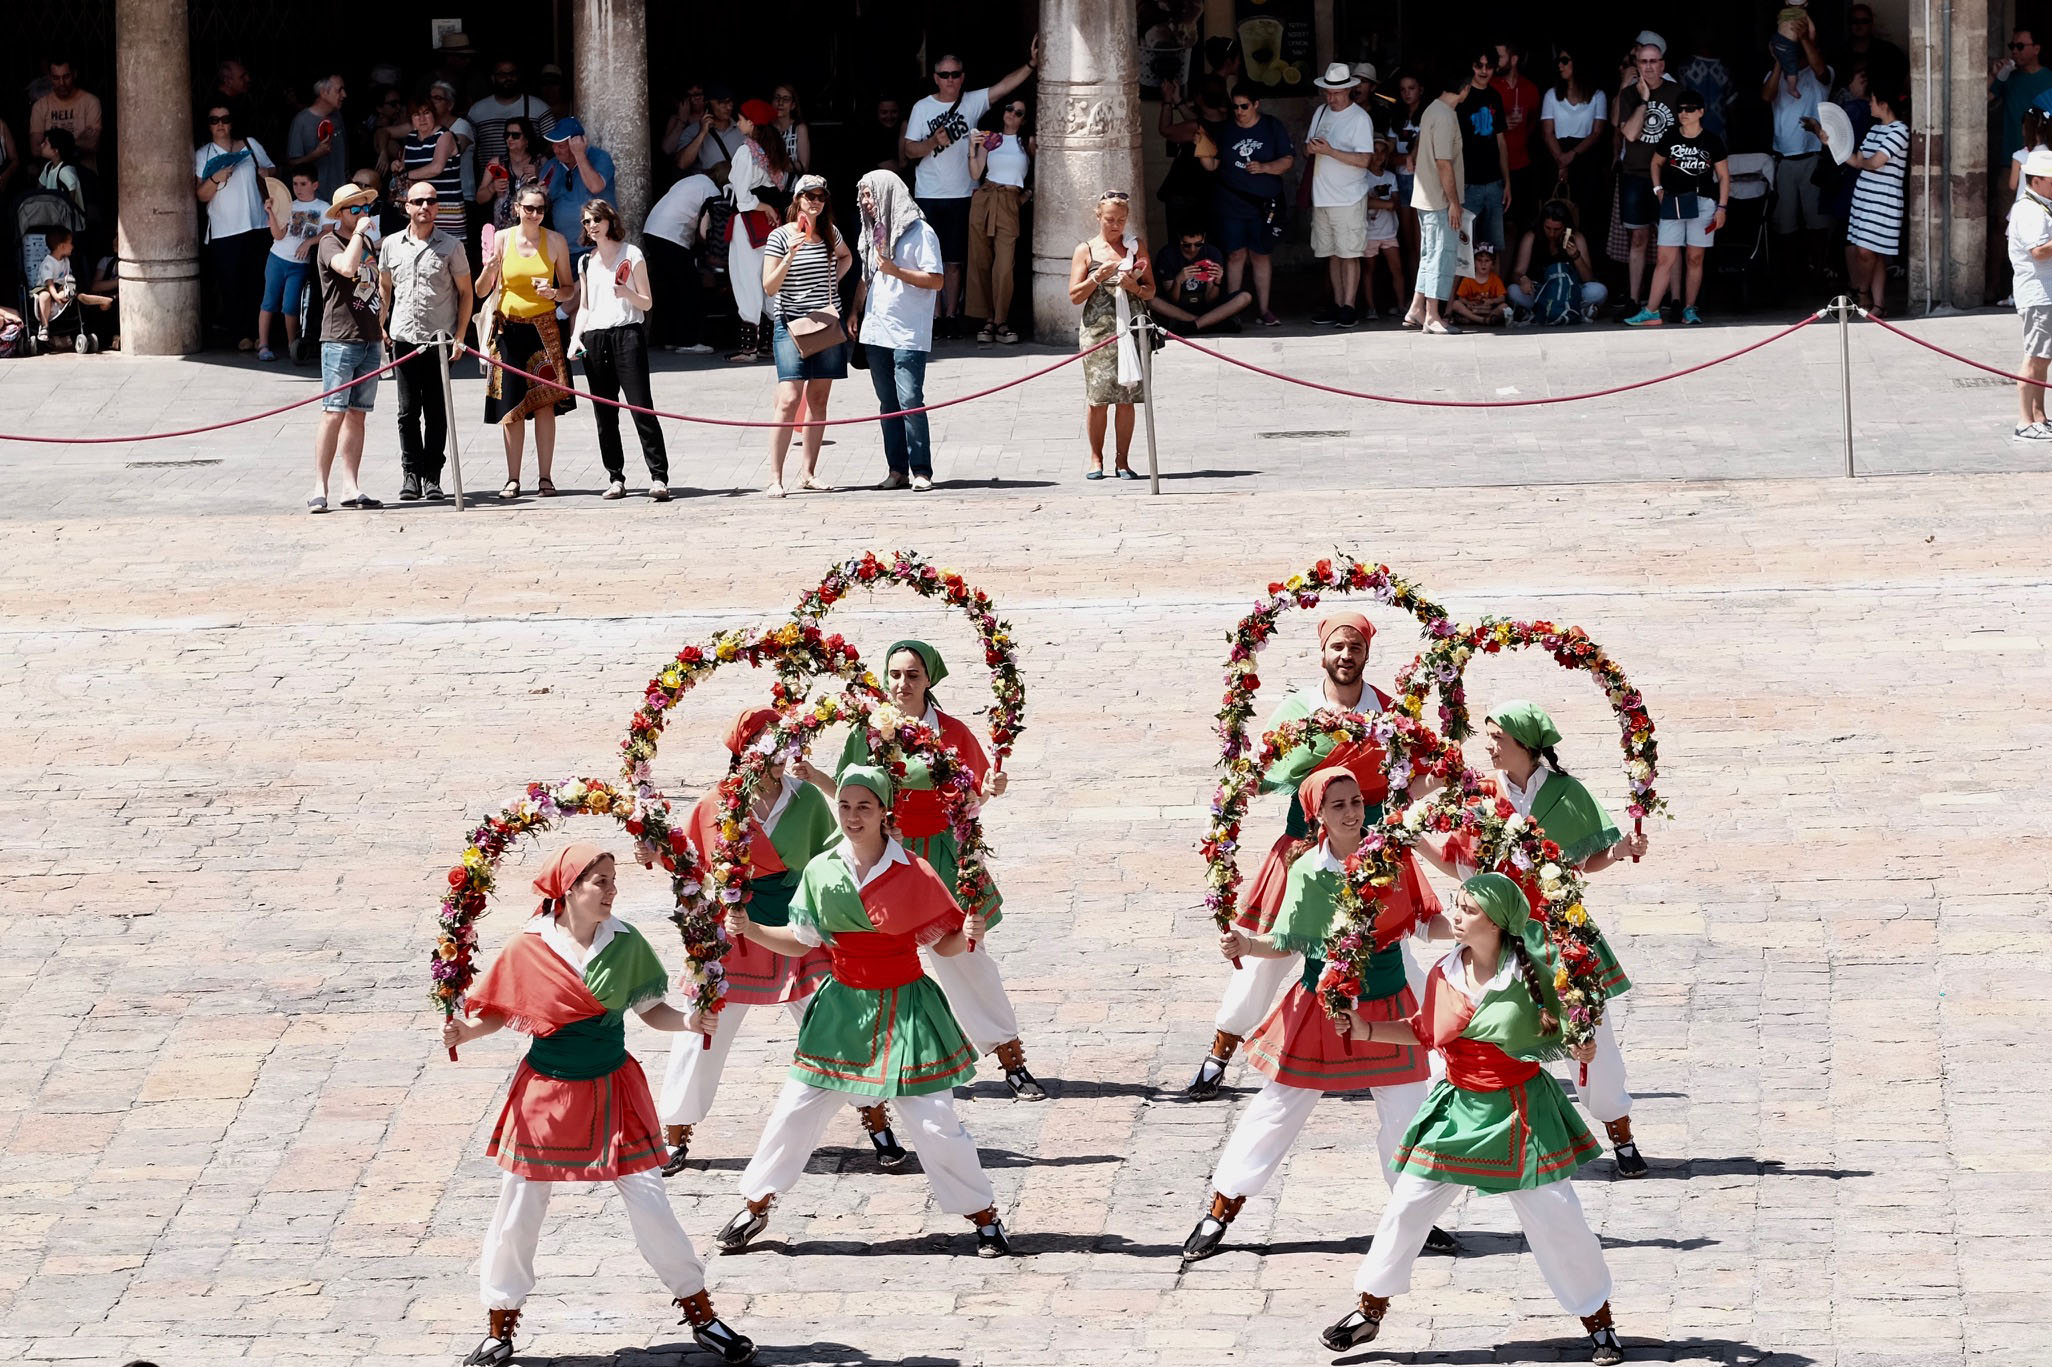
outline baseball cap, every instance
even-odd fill
[[[553,143],[563,142],[573,137],[586,136],[586,132],[580,120],[574,116],[563,116],[555,121],[554,126],[544,135],[547,141]]]

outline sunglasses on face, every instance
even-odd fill
[[[2009,45],[2009,50],[2014,51],[2020,51],[2036,44],[2020,42],[2011,42]]]
[[[438,202],[436,198],[410,198],[406,202],[409,207],[434,207]]]
[[[824,191],[809,190],[797,194],[796,199],[823,202],[827,199]]]
[[[1571,55],[1563,54],[1558,56],[1556,60],[1558,65],[1564,66],[1572,64],[1574,59]]]
[[[530,213],[539,214],[544,211],[544,206],[535,204],[522,204],[517,207],[521,213]]]
[[[1237,101],[1233,103],[1233,109],[1244,111],[1250,111],[1256,108],[1254,104],[1247,102],[1241,102]]]
[[[232,116],[224,115],[210,115],[207,120],[208,126],[221,125],[227,125],[232,123]]]
[[[944,80],[953,79],[960,79],[965,74],[963,70],[957,69],[955,70],[936,70],[935,74],[936,78]]]
[[[1007,115],[1023,117],[1027,110],[1022,106],[1011,106],[1004,111]]]

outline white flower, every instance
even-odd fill
[[[1506,836],[1514,835],[1523,829],[1529,820],[1524,814],[1514,813],[1503,822],[1503,830]]]
[[[1652,766],[1646,761],[1642,759],[1630,761],[1627,767],[1630,777],[1643,782],[1650,779],[1653,773]]]
[[[1405,810],[1403,817],[1403,824],[1406,829],[1414,833],[1421,829],[1427,817],[1426,804],[1420,803],[1414,803]]]
[[[1510,862],[1521,871],[1531,869],[1533,860],[1523,846],[1513,848],[1510,852]]]
[[[1559,865],[1553,862],[1548,862],[1540,868],[1539,872],[1542,882],[1551,883],[1561,879],[1562,871]]]

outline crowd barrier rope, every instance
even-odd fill
[[[1671,372],[1574,394],[1471,400],[1402,396],[1350,389],[1300,377],[1231,356],[1166,330],[1144,313],[1133,318],[1132,329],[1139,338],[1144,390],[1152,398],[1152,350],[1169,340],[1198,355],[1287,384],[1351,399],[1410,407],[1458,409],[1511,409],[1589,401],[1668,383],[1737,360],[1826,319],[1835,318],[1839,324],[1847,474],[1853,475],[1848,327],[1855,316],[1909,342],[1958,363],[2015,382],[2052,388],[2052,380],[2037,380],[1980,362],[1909,332],[1842,297],[1802,319],[1738,349]],[[1045,377],[1117,342],[1116,335],[1000,384],[908,409],[838,418],[807,418],[790,421],[720,418],[673,412],[597,395],[516,367],[447,337],[422,348],[440,351],[446,392],[448,360],[464,353],[532,383],[562,389],[593,404],[688,424],[745,429],[833,427],[873,423],[938,411],[985,398]],[[256,413],[178,430],[111,436],[65,436],[0,433],[0,442],[81,445],[131,444],[204,435],[271,418],[332,397],[391,372],[403,363],[396,359],[348,383]],[[1149,457],[1154,490],[1159,491],[1158,467],[1153,449],[1153,405],[1147,402]]]

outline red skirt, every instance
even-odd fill
[[[666,1156],[658,1115],[641,1066],[630,1056],[621,1067],[597,1079],[562,1080],[538,1073],[523,1059],[519,1064],[488,1150],[505,1169],[533,1181],[607,1181],[659,1166]]]
[[[1288,881],[1289,865],[1285,857],[1290,849],[1299,842],[1285,833],[1277,838],[1252,881],[1248,883],[1235,924],[1241,930],[1260,935],[1270,934],[1281,908]]]
[[[779,1004],[813,994],[831,971],[831,956],[823,947],[815,947],[798,957],[785,956],[744,938],[732,944],[720,963],[725,971],[727,988],[725,999],[728,1003],[749,1006]]]
[[[1246,1056],[1253,1069],[1284,1085],[1330,1093],[1424,1081],[1430,1077],[1426,1051],[1419,1047],[1378,1044],[1343,1038],[1316,995],[1298,981],[1246,1042]],[[1373,1022],[1407,1019],[1416,1011],[1415,995],[1407,986],[1399,995],[1362,1001],[1358,1006],[1363,1017]]]

